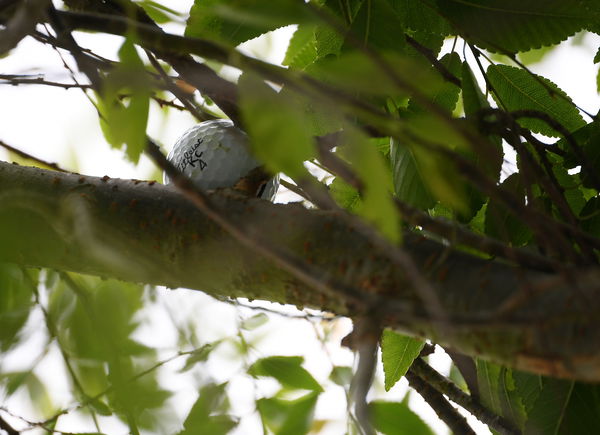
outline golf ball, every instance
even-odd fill
[[[249,152],[247,135],[241,130],[234,126],[230,120],[210,120],[199,123],[187,130],[177,141],[167,158],[177,169],[187,176],[200,188],[208,190],[235,186],[238,181],[260,165]],[[261,186],[257,192],[247,192],[251,194],[272,201],[279,185],[278,177],[274,177],[265,185]],[[165,173],[164,180],[165,184],[169,184],[170,180]]]

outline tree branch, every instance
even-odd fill
[[[415,389],[431,407],[436,413],[440,419],[445,422],[454,434],[477,435],[468,424],[465,418],[445,399],[443,395],[417,375],[409,371],[406,375],[409,385]]]
[[[377,302],[383,326],[429,339],[468,355],[483,357],[513,367],[542,374],[588,380],[600,380],[600,329],[597,324],[600,311],[600,269],[572,270],[570,274],[546,274],[469,256],[437,243],[407,234],[403,248],[434,289],[445,314],[445,320],[432,316],[414,289],[414,285],[388,256],[335,212],[308,210],[297,204],[280,205],[257,199],[243,198],[227,191],[209,194],[210,200],[226,213],[231,224],[259,234],[262,240],[286,250],[309,265],[317,265],[322,274],[313,278],[326,282],[336,282],[359,291],[361,296]],[[359,315],[366,307],[349,295],[324,292],[309,286],[229,235],[173,188],[153,182],[90,177],[0,163],[0,259],[29,266],[54,268],[153,284],[199,289],[214,295],[266,300],[316,308],[347,316]],[[441,255],[445,259],[442,265],[437,264]],[[450,335],[447,326],[449,321],[452,326]]]
[[[458,388],[455,384],[440,374],[436,371],[420,358],[416,358],[411,366],[410,371],[440,393],[445,395],[451,400],[468,411],[482,422],[486,424],[491,428],[504,435],[514,435],[519,433],[512,425],[502,417],[495,414]]]

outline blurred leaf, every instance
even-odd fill
[[[445,83],[438,74],[429,67],[411,57],[395,53],[385,52],[380,55],[380,61],[384,64],[384,68],[364,53],[355,51],[342,54],[338,57],[325,57],[314,64],[309,70],[311,74],[335,88],[340,89],[352,95],[375,96],[389,98],[403,98],[409,95],[415,90],[427,97],[434,97],[443,89]]]
[[[322,388],[312,375],[301,366],[303,362],[303,358],[299,356],[272,356],[258,360],[248,368],[248,373],[256,378],[260,376],[273,377],[285,387],[293,389],[297,389],[312,390],[318,392],[323,392]]]
[[[318,398],[318,392],[312,392],[294,400],[285,400],[278,398],[264,398],[257,401],[257,407],[263,422],[275,435],[301,435],[309,432],[314,413],[314,409]]]
[[[415,413],[409,408],[407,403],[401,402],[374,401],[369,403],[369,408],[370,419],[375,429],[380,432],[386,435],[433,435],[434,433],[430,427]]]
[[[247,330],[252,330],[256,329],[265,324],[270,320],[267,314],[261,312],[243,320],[241,324],[241,328]]]
[[[293,178],[306,174],[303,162],[312,159],[315,155],[313,137],[306,128],[307,123],[303,109],[291,98],[284,98],[256,76],[249,74],[245,74],[239,79],[240,99],[240,106],[254,154],[273,173],[282,172]]]
[[[4,263],[0,262],[0,352],[5,352],[17,342],[19,333],[25,324],[34,305],[33,300],[33,288],[32,284],[25,275],[27,273],[22,268],[11,263]]]
[[[550,46],[544,46],[546,47],[537,48],[524,52],[518,54],[518,59],[519,57],[520,62],[527,66],[540,62],[546,58],[548,54],[552,52],[554,47]]]
[[[142,366],[133,363],[133,359],[121,357],[109,362],[108,368],[109,372],[109,379],[112,390],[108,395],[109,405],[119,416],[122,420],[130,425],[134,422],[138,426],[149,429],[156,428],[160,421],[160,414],[152,411],[163,407],[171,395],[169,391],[162,389],[158,382],[156,370],[150,372],[142,376],[138,375],[147,370],[148,366]]]
[[[357,208],[360,202],[360,195],[356,189],[355,189],[338,176],[333,181],[329,186],[330,192],[333,197],[338,204],[345,209],[349,211],[354,212]]]
[[[332,381],[338,385],[343,386],[341,387],[349,386],[352,380],[353,376],[353,372],[352,367],[342,366],[334,366],[331,372],[329,377]]]
[[[55,409],[45,384],[32,372],[29,372],[24,383],[32,404],[42,416],[46,417],[51,416]]]
[[[378,144],[375,140],[370,140],[361,132],[357,130],[352,131],[349,126],[345,131],[344,141],[345,145],[340,152],[353,166],[357,174],[362,180],[364,187],[362,194],[362,201],[356,203],[356,213],[366,219],[386,237],[393,242],[397,242],[401,239],[400,219],[393,201],[391,193],[393,188],[391,172],[389,166],[377,148]]]
[[[209,383],[201,388],[199,392],[198,398],[192,407],[184,423],[184,429],[177,435],[193,435],[202,433],[220,435],[225,435],[238,425],[238,419],[224,413],[229,410],[229,402],[225,390],[228,383],[218,384]]]
[[[541,76],[533,75],[525,70],[505,65],[490,65],[487,70],[487,78],[496,91],[493,95],[499,106],[504,107],[509,111],[524,110],[535,110],[543,112],[553,119],[559,122],[569,131],[574,131],[586,124],[579,112],[565,92],[558,88],[556,84]],[[522,118],[519,123],[535,132],[544,134],[548,136],[559,136],[557,132],[540,119]]]
[[[410,337],[402,335],[390,330],[384,330],[381,340],[381,345],[382,357],[385,379],[385,388],[387,392],[404,376],[413,362],[419,355],[425,343],[424,341]]]
[[[4,385],[6,394],[9,397],[16,393],[19,389],[25,389],[29,397],[31,405],[43,416],[48,417],[55,411],[52,401],[45,386],[33,371],[24,371],[20,372],[10,372],[0,373],[0,385]]]
[[[213,39],[236,46],[243,42],[257,37],[265,33],[287,25],[309,22],[314,18],[302,2],[291,0],[279,0],[275,2],[267,2],[259,0],[195,0],[191,9],[184,36]]]
[[[595,236],[600,237],[600,197],[594,197],[589,199],[581,211],[579,215],[582,223],[581,225],[583,230]]]
[[[585,27],[599,16],[592,2],[573,0],[531,0],[527,1],[511,0],[435,0],[438,11],[456,27],[461,36],[481,46],[496,52],[516,52],[558,43]]]
[[[447,81],[444,81],[435,92],[430,92],[428,96],[431,102],[435,104],[449,113],[453,111],[457,103],[461,88],[455,84]],[[440,64],[446,67],[447,71],[459,80],[461,79],[462,69],[462,63],[460,57],[456,52],[452,52],[445,55],[439,60]],[[409,112],[415,112],[426,111],[413,100],[410,101],[409,108]],[[431,74],[439,74],[436,68],[431,67]]]
[[[127,37],[119,51],[120,63],[110,71],[103,82],[104,88],[98,96],[98,106],[101,115],[100,124],[106,140],[115,148],[120,148],[125,144],[127,157],[136,164],[146,145],[146,130],[149,109],[150,87],[144,65],[135,48],[131,37]],[[127,95],[124,100],[120,102],[121,95]]]
[[[6,395],[10,397],[12,395],[25,383],[26,379],[29,375],[31,371],[20,371],[18,372],[8,372],[0,373],[0,384],[4,385],[6,391]]]
[[[530,240],[532,235],[531,231],[522,221],[519,216],[515,216],[502,201],[492,196],[489,201],[486,209],[485,226],[485,233],[488,235],[504,241],[510,242],[513,246],[521,246],[526,244]],[[523,205],[525,204],[525,188],[519,173],[515,173],[506,178],[499,188],[508,192]]]
[[[222,340],[218,340],[214,342],[208,343],[197,349],[192,353],[188,357],[184,366],[179,372],[184,372],[189,370],[195,366],[198,363],[206,361],[217,346],[222,343]]]
[[[143,0],[141,1],[136,1],[137,4],[142,7],[147,14],[158,24],[164,24],[170,22],[175,18],[180,18],[182,15],[175,10],[161,4],[155,1],[149,0]]]

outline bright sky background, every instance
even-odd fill
[[[121,152],[110,149],[103,139],[94,108],[80,90],[66,90],[35,85],[11,86],[0,83],[0,140],[47,161],[60,163],[61,167],[90,175],[129,178],[148,178],[156,174],[145,156],[137,167],[126,162]],[[323,331],[323,325],[305,320],[289,320],[273,315],[269,324],[248,336],[261,336],[260,355],[303,355],[306,359],[305,367],[320,381],[326,381],[333,361],[336,365],[353,365],[352,353],[339,347],[339,342],[352,328],[349,320],[341,320],[332,325],[331,340],[324,348],[315,337],[315,331]],[[554,81],[588,112],[596,113],[600,107],[600,99],[596,90],[597,66],[592,64],[593,55],[600,44],[599,36],[588,35],[577,45],[567,42],[542,62],[531,67],[535,71]],[[185,290],[171,291],[162,289],[158,293],[159,304],[163,304],[183,319],[187,315],[197,318],[200,337],[208,341],[224,336],[236,334],[240,316],[247,317],[255,313],[217,302],[200,293]],[[0,74],[44,74],[47,81],[72,82],[56,51],[28,38],[6,57],[0,59]],[[256,387],[248,378],[239,376],[240,362],[227,348],[207,363],[207,373],[218,381],[232,379],[230,390],[233,394],[234,413],[246,415],[252,411],[255,397],[274,392],[274,385],[265,382]],[[166,119],[153,104],[148,133],[169,149],[180,134],[195,122],[188,114],[172,111]],[[165,348],[164,358],[175,353],[173,333],[160,325],[171,325],[165,311],[155,306],[151,321],[139,331],[139,338],[150,345]],[[177,391],[174,408],[182,419],[197,396],[195,383],[169,375],[165,380],[170,389]],[[320,398],[316,417],[344,419],[345,398],[340,387],[331,387]],[[269,39],[245,48],[251,53],[270,53],[266,59],[279,63],[291,31],[288,27]],[[91,34],[77,33],[77,39],[81,46],[92,48],[102,55],[113,59],[122,39],[115,37],[99,37]],[[415,393],[411,398],[411,405],[433,425],[439,433],[447,433],[431,409]],[[407,388],[404,380],[384,395],[380,376],[374,388],[375,395],[391,400],[402,397]],[[45,380],[57,401],[62,404],[68,387],[56,376],[45,376]],[[235,433],[259,433],[256,420],[248,419]],[[30,358],[36,354],[34,333],[33,343],[19,353],[18,358]],[[38,373],[56,369],[55,354],[38,368]],[[433,359],[434,367],[447,371],[448,359],[441,354]],[[343,425],[327,426],[323,433],[338,434],[346,430]],[[127,433],[125,426],[107,427],[103,429],[110,434]],[[11,410],[28,415],[29,411],[11,401]],[[265,304],[273,308],[298,314],[295,309]],[[0,147],[0,159],[8,161],[8,154]],[[182,364],[181,360],[169,365],[173,372]],[[476,427],[478,433],[490,433],[481,424]],[[93,429],[87,420],[81,422],[88,431]],[[285,202],[292,197],[283,196],[278,200]],[[3,361],[6,366],[18,361]],[[73,64],[66,54],[67,63]],[[32,319],[32,329],[36,319]]]

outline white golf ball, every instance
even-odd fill
[[[230,120],[210,120],[199,123],[187,130],[177,141],[167,157],[176,168],[191,179],[200,188],[208,190],[235,186],[238,181],[261,164],[249,153],[247,135],[241,130],[234,126]],[[264,199],[273,200],[279,184],[278,177],[274,177],[256,195]],[[165,173],[164,178],[165,184],[169,184],[170,180]]]

